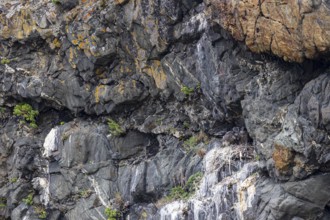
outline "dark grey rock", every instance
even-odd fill
[[[63,149],[61,149],[61,158],[60,163],[62,167],[67,167],[69,168],[80,164],[91,163],[96,163],[108,160],[110,156],[109,142],[106,137],[100,134],[94,133],[91,130],[89,133],[81,132],[71,134],[68,138],[64,143]]]
[[[10,218],[14,220],[23,219],[24,215],[25,216],[28,209],[28,206],[24,204],[20,204],[22,205],[17,206],[12,212],[10,216]]]
[[[143,156],[141,157],[145,157],[148,156],[148,152],[157,152],[158,144],[157,140],[151,136],[146,135],[142,133],[131,131],[130,131],[122,137],[114,137],[110,142],[112,151],[119,153],[114,157],[112,158],[117,159],[127,159],[133,157],[133,156],[137,158]],[[156,150],[152,151],[148,148],[156,148]]]
[[[55,199],[56,200],[61,200],[65,198],[70,195],[71,191],[72,184],[70,184],[70,182],[61,175],[57,175],[53,174],[54,175],[50,175],[49,181],[50,181],[49,192],[51,197]]]
[[[9,1],[0,2],[0,49],[0,97],[0,198],[7,198],[5,210],[0,207],[0,219],[38,219],[34,209],[21,202],[33,191],[35,204],[45,207],[49,219],[87,220],[92,219],[106,219],[105,207],[117,208],[123,219],[188,219],[195,220],[209,219],[325,219],[329,219],[330,126],[328,61],[307,61],[301,64],[289,63],[264,54],[253,54],[243,45],[235,41],[218,25],[208,1],[195,0],[133,1],[81,1],[73,0],[53,2],[38,0],[29,2]],[[196,195],[189,201],[177,202],[175,208],[162,209],[158,202],[176,186],[184,187],[190,176],[198,172],[204,172],[204,178]],[[39,113],[36,130],[18,122],[23,118],[12,115],[14,106],[22,102],[31,104]],[[106,118],[112,118],[120,123],[126,133],[118,137],[111,136]],[[287,159],[282,151],[275,152],[279,145],[283,151],[288,150],[293,155]],[[192,90],[185,94],[183,88]]]
[[[104,212],[105,208],[101,206],[100,202],[99,202],[97,196],[93,195],[88,198],[79,200],[77,203],[76,207],[68,212],[65,216],[66,219],[102,219],[106,217]]]
[[[322,216],[324,211],[324,207],[329,200],[328,196],[329,192],[327,188],[327,182],[329,178],[329,174],[321,175],[313,176],[306,180],[295,182],[290,182],[282,184],[276,184],[272,183],[267,180],[258,184],[257,189],[258,199],[257,203],[259,204],[255,214],[255,219],[281,219],[285,218],[292,219],[304,219],[309,218],[316,219],[317,216]],[[325,189],[321,191],[318,189]]]

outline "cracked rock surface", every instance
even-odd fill
[[[330,39],[330,23],[329,1],[237,0],[161,0],[36,0],[22,1],[0,0],[0,219],[25,220],[47,219],[54,220],[126,219],[131,220],[302,220],[330,220],[330,68],[328,59]],[[29,108],[39,112],[36,117],[32,117]]]
[[[255,52],[265,52],[274,54],[282,58],[287,61],[301,62],[306,59],[316,59],[323,56],[328,59],[330,44],[330,3],[326,0],[308,0],[304,1],[292,0],[245,0],[241,1],[231,0],[222,1],[218,0],[207,0],[216,9],[213,13],[216,21],[233,35],[235,39],[245,42],[249,49]]]

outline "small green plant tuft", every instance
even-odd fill
[[[47,217],[47,213],[44,207],[42,206],[34,206],[34,210],[37,215],[38,213],[38,218],[42,219],[46,219]]]
[[[189,151],[195,149],[196,145],[197,147],[198,141],[198,137],[196,136],[191,136],[190,138],[185,141],[184,140],[183,146],[185,150]]]
[[[52,3],[56,5],[59,5],[61,3],[60,0],[52,0]]]
[[[186,86],[182,86],[181,88],[181,92],[188,96],[192,94],[195,90],[196,89],[192,88]]]
[[[88,189],[83,189],[85,190],[81,190],[80,193],[79,192],[81,198],[88,198],[92,193],[92,191]]]
[[[60,125],[64,125],[66,123],[62,121],[61,123],[60,121]]]
[[[22,200],[26,205],[31,205],[29,206],[33,205],[33,198],[34,194],[32,193],[30,193],[26,198]]]
[[[6,207],[7,205],[7,199],[4,197],[0,197],[0,209]]]
[[[1,61],[2,66],[3,65],[8,64],[11,62],[10,60],[6,58],[2,58]]]
[[[107,119],[109,128],[111,134],[115,136],[120,136],[124,134],[125,133],[121,126],[116,122],[112,119],[109,118]]]
[[[168,198],[170,201],[182,199],[184,200],[189,198],[189,193],[187,191],[186,192],[182,186],[177,186],[173,188],[172,188],[168,196]]]
[[[18,180],[18,178],[17,177],[14,177],[9,180],[11,184],[12,183],[16,183]]]
[[[157,118],[155,121],[156,125],[160,126],[160,124],[161,126],[164,119],[162,116],[161,118]]]
[[[254,160],[256,161],[260,161],[261,159],[261,155],[255,151],[253,152]]]
[[[116,220],[120,218],[120,212],[115,209],[110,208],[112,207],[107,207],[105,210],[105,215],[107,216],[107,220]]]
[[[147,214],[146,210],[142,210],[140,214],[140,216],[139,220],[146,220],[148,217],[148,212]]]
[[[30,123],[30,125],[32,128],[36,128],[38,127],[36,123],[36,117],[37,117],[39,113],[38,111],[33,109],[32,106],[26,103],[23,103],[16,105],[14,108],[13,114],[16,116],[22,117],[25,121]]]
[[[198,172],[190,176],[187,182],[184,186],[177,186],[172,188],[167,196],[161,199],[157,202],[156,206],[159,207],[167,203],[171,202],[175,200],[187,200],[194,194],[198,187],[203,176],[204,175],[200,172]]]
[[[199,133],[195,134],[186,140],[184,141],[183,146],[184,150],[188,153],[194,150],[198,153],[197,145],[203,142],[205,144],[207,144],[209,140],[209,138],[207,134],[205,132],[201,131]],[[205,151],[204,153],[206,153]]]
[[[202,172],[198,172],[190,176],[185,186],[185,189],[190,193],[194,193],[197,189],[200,182],[202,180],[203,174]]]
[[[6,108],[4,107],[0,107],[0,114],[4,114],[6,112]]]
[[[47,217],[47,213],[44,209],[42,212],[41,210],[41,214],[40,212],[38,216],[40,219],[46,219]]]

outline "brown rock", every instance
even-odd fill
[[[279,144],[275,143],[275,149],[274,149],[272,157],[275,163],[275,167],[278,172],[283,175],[287,174],[290,170],[291,169],[294,157],[294,155],[292,151],[284,146],[283,146]]]
[[[266,0],[262,1],[254,0],[244,0],[240,1],[232,0],[209,0],[214,9],[215,21],[227,30],[238,40],[245,41],[246,45],[254,52],[265,52],[272,53],[288,61],[302,62],[306,59],[314,59],[323,55],[327,56],[330,51],[330,9],[321,1],[302,1],[280,0]]]
[[[124,4],[128,2],[128,0],[114,0],[114,2],[116,5],[120,5]]]

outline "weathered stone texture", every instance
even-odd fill
[[[316,0],[318,1],[278,0],[245,0],[241,1],[231,0],[208,0],[208,2],[214,6],[215,10],[213,13],[217,22],[232,34],[237,40],[244,41],[251,50],[258,53],[265,52],[274,54],[288,61],[302,62],[306,59],[316,59],[323,55],[327,60],[330,46],[330,9],[328,1]]]
[[[330,219],[329,173],[330,169],[330,68],[328,60],[329,44],[329,1],[231,0],[160,0],[44,0],[18,1],[0,0],[0,219],[41,219],[46,211],[48,219],[73,220],[107,219],[105,210],[110,207],[118,211],[121,219],[140,220],[168,220],[189,219],[194,220],[279,219]],[[12,113],[18,103],[28,103],[40,113],[36,119],[37,128],[31,127],[23,117]],[[174,188],[178,193],[174,196],[170,191]],[[177,200],[170,202],[169,194]]]

